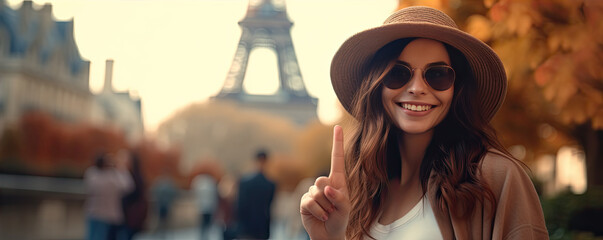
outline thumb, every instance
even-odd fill
[[[349,201],[348,196],[345,189],[341,189],[339,190],[330,186],[326,186],[325,189],[325,195],[331,204],[337,209],[347,213],[349,210]]]

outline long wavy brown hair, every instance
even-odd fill
[[[488,185],[478,177],[479,163],[491,147],[509,155],[497,138],[494,130],[487,119],[482,116],[476,91],[476,83],[468,62],[462,53],[449,45],[444,44],[456,73],[453,98],[449,112],[443,121],[435,127],[433,136],[420,167],[420,179],[424,195],[426,193],[428,180],[440,186],[436,193],[436,201],[433,205],[443,210],[448,208],[455,217],[468,218],[477,202],[489,201],[493,211],[496,204],[494,195]],[[365,236],[369,236],[370,227],[375,222],[384,203],[389,180],[400,177],[401,162],[396,135],[399,131],[385,111],[382,101],[382,80],[391,68],[404,48],[414,38],[407,38],[394,41],[381,48],[375,55],[365,72],[365,77],[354,99],[352,113],[357,122],[348,143],[352,145],[346,149],[346,175],[351,202],[350,220],[346,232],[346,239],[361,239]]]

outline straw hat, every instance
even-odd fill
[[[477,88],[482,114],[489,122],[502,104],[506,93],[507,83],[506,74],[502,62],[494,51],[486,44],[474,37],[460,30],[451,18],[441,11],[427,7],[416,6],[402,9],[395,12],[380,26],[357,33],[345,41],[336,53],[331,64],[331,79],[334,90],[345,109],[351,113],[353,99],[360,86],[365,71],[374,54],[382,47],[388,43],[397,39],[413,37],[434,39],[448,44],[456,48],[464,54],[470,65],[477,83]]]

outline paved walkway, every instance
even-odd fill
[[[189,228],[181,229],[169,230],[163,233],[152,232],[148,232],[142,233],[136,236],[134,240],[222,240],[222,230],[218,227],[213,227],[207,239],[201,239],[200,230],[195,228]],[[287,236],[286,230],[283,227],[273,226],[271,234],[271,239],[278,240],[307,240],[302,236],[297,237],[293,237]]]

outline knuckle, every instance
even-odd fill
[[[316,203],[315,201],[311,199],[307,199],[304,203],[300,204],[300,209],[304,211],[305,212],[314,212],[314,210]]]
[[[329,179],[329,178],[323,176],[318,178],[317,178],[315,182],[315,186],[322,188],[323,188],[328,185],[330,180]]]
[[[309,206],[307,204],[305,205],[301,205],[300,208],[300,213],[305,215],[312,214]]]
[[[302,199],[302,201],[300,203],[300,208],[307,208],[309,202],[308,199]]]
[[[301,200],[302,202],[308,198],[309,198],[309,192],[307,192],[303,194],[301,198]]]
[[[315,184],[316,185],[321,182],[325,180],[326,179],[328,178],[324,176],[321,176],[317,178],[316,177]]]
[[[312,203],[309,208],[311,213],[317,216],[324,214],[324,211],[322,207],[316,202],[312,202]]]
[[[320,201],[323,197],[324,199],[324,196],[323,191],[315,187],[314,189],[313,187],[313,192],[312,190],[310,194],[312,198],[313,199],[316,201]]]
[[[308,192],[311,197],[314,197],[317,191],[317,187],[314,185],[310,187]]]
[[[315,212],[318,206],[319,205],[315,202],[317,201],[312,200],[310,201],[308,201],[305,207],[306,207],[306,209],[310,212]]]

